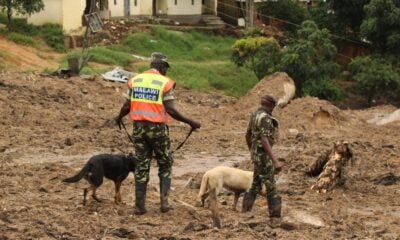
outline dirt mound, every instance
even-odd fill
[[[345,115],[341,113],[340,109],[336,107],[332,104],[330,102],[313,97],[306,97],[304,98],[299,98],[294,100],[285,108],[281,109],[277,108],[274,113],[279,119],[281,123],[281,127],[285,129],[311,130],[315,129],[320,130],[324,128],[334,127],[338,125],[345,120]]]
[[[17,70],[22,70],[26,71],[37,70],[41,71],[46,68],[50,68],[55,69],[58,67],[58,62],[61,56],[62,55],[49,51],[45,51],[37,49],[32,47],[19,45],[9,41],[0,36],[0,68],[10,69]]]
[[[295,86],[294,82],[286,73],[282,72],[277,72],[260,80],[258,84],[251,89],[241,100],[241,104],[244,109],[249,108],[253,108],[260,101],[260,97],[267,94],[274,96],[276,98],[278,106],[283,107],[287,105],[290,100],[294,97],[295,93]]]

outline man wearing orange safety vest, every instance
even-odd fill
[[[169,130],[167,125],[168,121],[168,115],[179,121],[189,124],[194,129],[200,128],[201,124],[182,115],[174,106],[174,93],[175,83],[170,79],[165,76],[169,67],[166,57],[160,53],[152,53],[152,60],[150,65],[151,69],[140,74],[132,78],[128,81],[129,93],[129,98],[122,107],[119,115],[116,119],[117,124],[121,127],[122,118],[128,114],[133,122],[133,136],[135,152],[138,160],[135,170],[135,214],[141,215],[146,213],[145,202],[147,186],[149,179],[150,164],[153,154],[158,163],[159,169],[158,174],[160,181],[160,190],[161,212],[168,212],[171,208],[168,203],[168,199],[171,183],[171,176],[173,160],[170,151],[170,147]]]

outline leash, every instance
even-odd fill
[[[122,120],[121,123],[129,139],[132,144],[134,144],[134,142],[129,133],[127,130],[127,129],[124,123],[123,122]]]
[[[184,140],[182,140],[184,141],[180,143],[177,148],[173,151],[171,151],[171,155],[172,154],[176,151],[180,149],[185,143],[193,132],[194,130],[194,128],[191,128],[191,129]]]
[[[171,155],[172,154],[176,151],[180,149],[186,142],[190,136],[194,131],[194,128],[191,128],[191,129],[184,140],[181,142],[175,150],[171,151]],[[125,131],[131,143],[134,144],[134,142],[129,133],[127,130],[127,129],[124,123],[123,122],[122,120],[121,123],[121,124]]]

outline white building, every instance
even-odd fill
[[[195,23],[199,22],[203,14],[212,15],[216,15],[217,5],[217,0],[130,0],[95,0],[102,3],[100,5],[102,9],[101,16],[105,18],[109,17],[114,18],[145,17],[156,16],[178,21],[184,23]],[[62,25],[64,30],[68,33],[82,26],[82,21],[85,9],[89,9],[90,0],[43,0],[45,5],[45,9],[28,17],[28,22],[36,25],[40,25],[46,23],[54,23]]]

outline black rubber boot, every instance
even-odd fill
[[[256,198],[256,194],[252,192],[246,192],[243,198],[242,211],[243,212],[247,212],[251,211]]]
[[[147,211],[145,207],[146,194],[147,188],[147,183],[137,183],[136,181],[135,186],[135,209],[134,213],[137,215],[142,215],[146,213]]]
[[[167,178],[160,178],[160,198],[161,204],[160,211],[164,213],[165,213],[172,209],[169,204],[168,201],[169,194],[170,190],[171,183],[171,179]]]
[[[279,196],[274,197],[268,198],[268,207],[270,219],[270,227],[275,228],[280,227],[281,223],[281,197]]]

